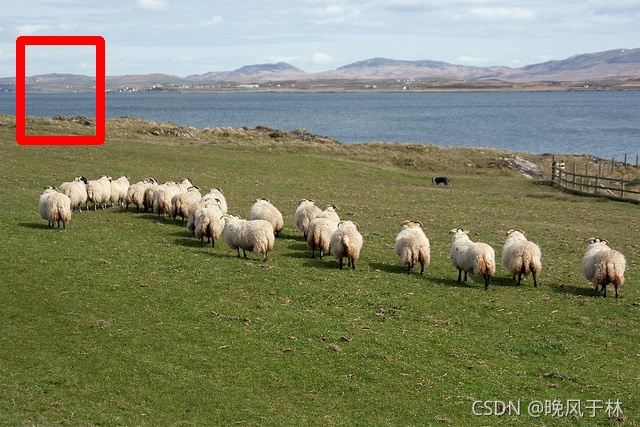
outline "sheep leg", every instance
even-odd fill
[[[352,269],[355,270],[356,268],[355,263],[355,259],[351,258],[349,258],[351,265]]]
[[[468,278],[468,272],[465,271],[464,274],[464,281],[467,282]]]
[[[320,249],[320,259],[323,259],[324,257],[324,253],[322,249]]]
[[[263,262],[267,262],[268,261],[268,257],[266,251],[263,256]]]
[[[604,284],[602,285],[603,291],[603,297],[606,298],[606,286],[607,288],[606,284]]]
[[[615,293],[616,298],[620,297],[619,296],[618,291],[618,285],[614,283]]]
[[[485,286],[485,290],[488,290],[490,275],[488,273],[484,273],[483,276],[484,276]]]
[[[312,251],[312,259],[315,259],[315,246],[313,246]],[[320,257],[322,260],[322,249],[320,252]]]
[[[201,247],[205,246],[204,245],[203,241],[204,237],[203,235],[201,238]]]
[[[241,258],[240,253],[240,248],[237,248],[237,258]]]
[[[211,240],[211,244],[212,248],[215,248],[215,239],[212,238]]]
[[[425,266],[424,262],[421,262],[421,269],[420,274],[422,275],[424,274],[424,270]]]
[[[343,260],[341,257],[339,261],[339,267],[341,271],[343,268]]]
[[[462,271],[459,267],[458,270],[459,273],[458,276],[458,280],[456,281],[461,282],[462,278],[461,273],[462,275]]]
[[[412,268],[412,264],[410,262],[408,263],[407,264],[407,274],[409,274],[410,276]]]
[[[521,271],[518,275],[517,285],[519,286],[521,283],[522,273]]]
[[[247,258],[246,252],[243,248],[243,257],[246,258]]]
[[[532,272],[533,279],[534,283],[534,287],[538,288],[537,287],[537,280],[535,272]]]

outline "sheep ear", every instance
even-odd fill
[[[605,239],[599,239],[603,242],[608,246],[610,246],[608,241]]]
[[[586,240],[587,243],[591,244],[596,243],[599,239],[592,237]]]
[[[356,222],[354,220],[353,224],[357,227],[356,228],[359,232],[360,228],[360,225]]]
[[[314,203],[315,205],[315,200],[313,199],[308,199],[308,201]]]
[[[403,226],[407,225],[411,223],[412,222],[408,220],[404,220],[401,224]]]
[[[423,225],[420,221],[416,220],[414,221],[413,222],[417,224],[421,227],[423,227]]]

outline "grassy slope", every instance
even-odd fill
[[[411,146],[358,146],[268,141],[244,137],[183,139],[145,134],[137,121],[110,121],[106,145],[99,147],[20,147],[15,144],[10,120],[5,116],[0,131],[1,166],[0,219],[3,247],[0,262],[0,378],[0,425],[303,425],[422,425],[448,423],[455,425],[531,425],[525,407],[531,400],[620,399],[627,425],[639,425],[640,309],[638,238],[640,227],[637,205],[570,196],[495,166],[503,152],[483,150],[440,150],[418,166],[411,161]],[[67,231],[49,230],[37,214],[37,198],[43,185],[62,183],[80,173],[93,179],[103,173],[176,180],[187,175],[203,188],[217,186],[224,189],[231,211],[246,215],[254,197],[267,196],[284,212],[288,225],[265,265],[256,253],[241,261],[223,244],[203,248],[182,228],[148,214],[124,213],[117,209],[75,214]],[[490,243],[499,255],[507,228],[522,227],[543,249],[543,272],[537,290],[530,279],[516,288],[501,267],[486,293],[479,278],[462,285],[448,259],[450,240],[448,229],[467,226],[475,239]],[[366,242],[356,271],[339,271],[334,259],[312,260],[301,237],[290,226],[298,199],[305,197],[340,206],[342,217],[359,221]],[[586,237],[603,236],[627,256],[627,281],[619,299],[597,297],[582,276],[580,264]],[[408,218],[422,220],[432,245],[432,263],[424,276],[406,276],[391,249],[401,221]],[[522,416],[478,419],[470,410],[473,400],[522,400]],[[430,176],[445,170],[455,185],[449,189],[431,187]],[[615,425],[600,410],[595,418],[583,417],[583,425]],[[545,423],[568,426],[577,420],[547,417]]]

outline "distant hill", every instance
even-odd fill
[[[446,62],[425,60],[416,61],[396,60],[384,58],[375,58],[357,62],[317,75],[328,78],[455,78],[469,80],[496,79],[494,80],[521,82],[550,81],[597,80],[614,78],[619,79],[640,78],[640,49],[621,49],[597,53],[585,54],[573,56],[567,59],[553,61],[516,68],[499,66],[487,67],[477,67],[451,64]]]
[[[226,72],[211,72],[199,75],[192,75],[186,77],[195,81],[250,81],[291,80],[305,79],[309,78],[309,74],[302,70],[292,65],[285,62],[250,65],[244,66],[235,70]]]
[[[286,62],[249,65],[230,71],[215,71],[183,77],[161,74],[107,76],[107,89],[114,90],[182,90],[187,89],[233,87],[237,85],[255,85],[304,82],[317,88],[320,83],[326,88],[348,88],[351,82],[358,80],[381,81],[395,79],[420,79],[424,81],[430,79],[480,85],[484,82],[523,83],[546,82],[557,82],[640,81],[640,48],[634,48],[576,55],[566,59],[550,61],[516,68],[501,66],[477,67],[430,60],[400,60],[385,58],[372,58],[345,65],[333,70],[316,73],[308,73]],[[91,90],[93,77],[65,74],[45,74],[26,78],[28,90]],[[0,90],[5,90],[15,83],[15,78],[0,78]]]

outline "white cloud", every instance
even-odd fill
[[[325,65],[333,63],[333,59],[330,55],[322,53],[314,53],[311,57],[311,62],[314,64],[321,65]]]
[[[48,25],[40,24],[24,24],[26,25],[21,25],[15,28],[18,31],[19,35],[32,35],[41,31],[48,29],[49,27]]]
[[[166,0],[137,0],[137,6],[143,9],[157,11],[166,9],[167,5],[165,1]]]
[[[521,8],[510,8],[498,7],[496,8],[474,8],[470,9],[469,14],[473,17],[486,21],[493,22],[503,22],[526,21],[531,21],[535,19],[535,13],[530,10]]]
[[[212,26],[220,24],[223,22],[223,17],[219,15],[215,15],[217,16],[214,16],[210,19],[203,21],[200,22],[201,25],[206,26]]]

